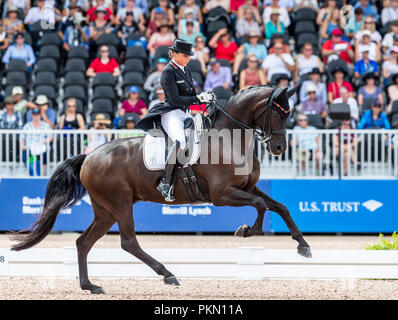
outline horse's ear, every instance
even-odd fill
[[[281,90],[279,89],[280,90],[279,93],[276,94],[275,99],[277,99],[283,97],[284,97],[287,92],[288,88],[285,88]]]
[[[298,88],[297,86],[295,87],[294,87],[291,89],[287,91],[287,94],[289,98],[294,95]]]

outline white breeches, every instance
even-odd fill
[[[161,122],[164,129],[170,138],[174,142],[179,141],[181,149],[185,149],[186,145],[184,129],[184,120],[191,116],[188,109],[187,113],[186,113],[179,109],[171,111],[161,115]]]

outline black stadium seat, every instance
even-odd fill
[[[112,100],[100,98],[93,100],[93,106],[91,112],[92,113],[107,113],[111,115],[113,115],[114,110],[114,106],[112,102]]]
[[[77,58],[67,59],[64,71],[66,72],[71,71],[80,71],[85,73],[87,68],[85,62],[81,59]]]
[[[27,75],[25,72],[21,71],[11,71],[7,73],[6,78],[5,84],[8,85],[14,84],[15,85],[19,85],[23,86],[27,84]]]
[[[56,87],[57,84],[55,75],[53,72],[49,71],[40,71],[35,74],[35,78],[33,82],[33,86],[36,87],[40,85],[50,85]]]
[[[154,61],[156,61],[160,58],[164,58],[168,60],[170,60],[169,55],[168,57],[169,47],[167,46],[160,46],[156,49],[154,57]]]
[[[316,27],[314,22],[306,20],[304,20],[296,23],[294,30],[295,37],[302,33],[315,33],[316,31]]]
[[[100,98],[109,99],[113,100],[114,102],[117,98],[116,93],[113,87],[112,87],[105,85],[100,85],[94,88],[93,97],[93,101]]]
[[[128,72],[124,74],[123,79],[123,88],[132,86],[134,85],[139,86],[143,86],[144,80],[143,75],[139,72]]]
[[[203,78],[202,73],[194,72],[192,72],[192,78],[197,82],[198,86],[203,86]]]
[[[103,45],[112,46],[118,49],[119,49],[121,45],[121,41],[120,40],[115,33],[102,33],[98,38],[96,42],[97,47],[99,47]]]
[[[85,60],[85,65],[87,66],[89,58],[89,53],[87,49],[83,47],[71,47],[67,55],[68,59],[72,59],[76,58],[77,59],[82,59],[84,62]]]
[[[36,97],[39,95],[45,95],[48,99],[52,101],[53,105],[54,106],[55,106],[56,96],[57,98],[56,92],[54,87],[50,85],[41,85],[34,88],[34,96]]]
[[[70,71],[65,74],[64,83],[64,88],[68,87],[66,86],[77,85],[82,86],[86,88],[88,87],[88,82],[84,72],[78,71]]]
[[[146,51],[144,47],[138,46],[130,46],[132,47],[128,47],[126,51],[126,60],[133,58],[136,59],[141,59],[145,66],[148,62],[148,56]]]
[[[54,45],[44,45],[40,48],[39,57],[40,58],[51,58],[55,60],[58,62],[60,58],[60,51],[58,47]]]
[[[43,59],[39,59],[37,63],[35,64],[34,71],[36,73],[40,71],[47,71],[52,72],[55,74],[57,74],[59,67],[54,59],[50,58],[41,58]]]
[[[109,73],[104,72],[104,73],[97,73],[93,80],[93,88],[94,88],[99,85],[106,85],[114,87],[116,85],[116,81],[114,76],[110,73]]]
[[[62,42],[60,36],[59,38],[58,32],[44,32],[39,42],[39,46],[41,47],[45,45],[54,45],[58,47],[60,47]]]
[[[83,102],[86,102],[87,98],[86,94],[85,89],[83,86],[77,85],[69,85],[71,86],[67,86],[64,90],[64,100],[68,99],[69,98],[74,98],[79,99]]]
[[[28,72],[28,70],[26,62],[24,60],[14,59],[15,60],[11,60],[6,66],[6,72],[15,71],[22,71],[26,73]]]
[[[302,8],[297,10],[295,16],[295,20],[296,22],[303,21],[311,21],[315,22],[316,20],[317,13],[312,9],[308,8]]]
[[[137,58],[131,58],[126,61],[124,65],[123,71],[122,73],[124,74],[128,72],[134,71],[135,72],[139,72],[144,74],[145,70],[145,66],[142,60]]]
[[[197,60],[191,59],[188,64],[188,66],[192,73],[193,72],[202,73],[202,70],[200,62]]]

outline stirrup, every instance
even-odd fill
[[[171,186],[166,182],[162,180],[161,180],[158,186],[157,185],[157,189],[161,194],[167,202],[171,202],[175,201],[175,197],[174,199],[172,192],[173,190],[173,186]]]

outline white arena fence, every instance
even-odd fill
[[[398,172],[398,130],[335,130],[315,130],[306,132],[291,130],[287,130],[287,150],[283,155],[276,157],[269,154],[266,150],[266,146],[257,141],[255,145],[255,151],[261,163],[261,178],[297,179],[396,179]],[[0,130],[0,177],[6,178],[49,177],[60,163],[71,156],[87,152],[108,140],[143,135],[142,130],[62,130],[40,131],[40,141],[45,140],[46,152],[32,142],[28,148],[31,152],[24,150],[20,139],[34,136],[39,137],[38,131],[10,130]],[[312,143],[315,147],[311,148]]]

